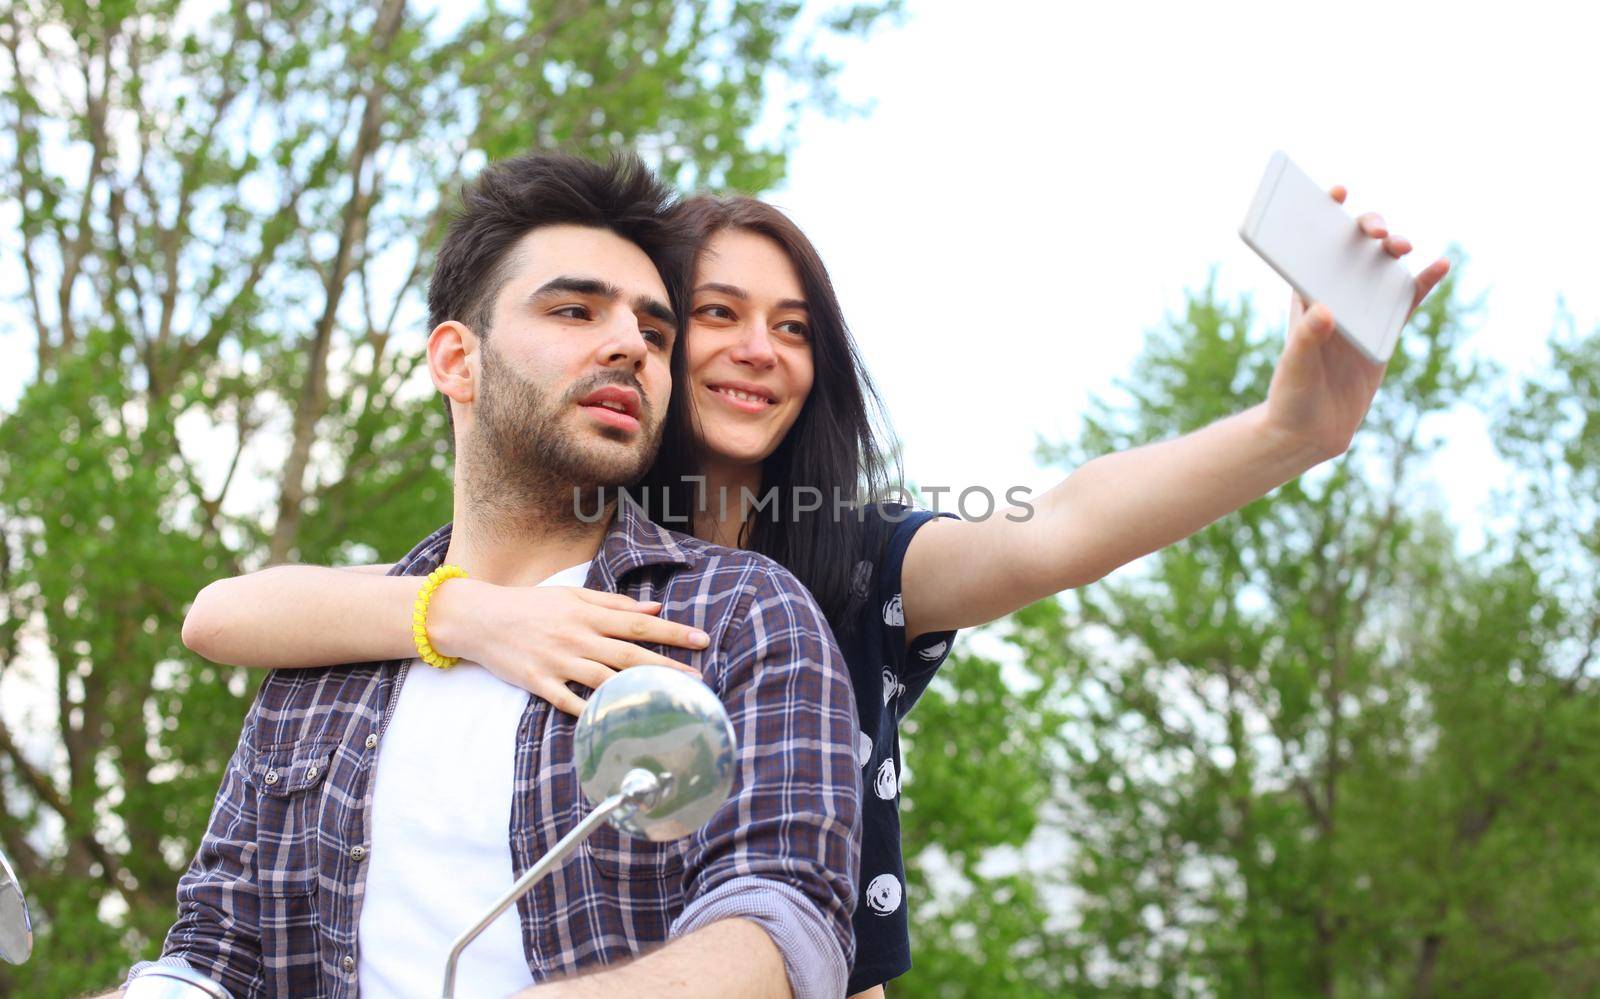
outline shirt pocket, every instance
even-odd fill
[[[684,869],[685,854],[690,838],[666,842],[655,842],[633,837],[605,823],[585,841],[584,848],[596,870],[607,878],[620,881],[639,882],[670,882],[680,878]]]
[[[268,747],[259,753],[250,777],[257,794],[257,879],[261,895],[271,897],[310,895],[316,890],[318,870],[318,830],[323,796],[321,792],[335,747],[323,744]]]

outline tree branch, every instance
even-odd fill
[[[366,164],[380,140],[384,98],[388,90],[383,81],[384,60],[401,24],[406,0],[383,0],[373,32],[374,59],[362,117],[350,163],[351,193],[344,209],[341,230],[334,258],[326,275],[324,309],[311,338],[305,381],[296,407],[290,451],[285,468],[277,514],[270,546],[269,562],[276,564],[285,561],[298,533],[306,487],[305,476],[315,429],[325,404],[326,366],[338,309],[353,257],[356,238],[362,233],[375,193],[362,187]]]
[[[86,51],[80,61],[85,95],[85,118],[88,128],[90,147],[88,173],[83,189],[75,231],[71,240],[62,239],[62,272],[59,290],[59,316],[63,349],[70,349],[76,337],[71,308],[73,291],[92,239],[91,215],[94,196],[110,153],[110,140],[106,128],[108,98],[112,77],[111,54],[116,36],[113,31],[100,36],[100,86],[97,94],[91,70],[92,61]]]
[[[0,752],[10,759],[23,784],[45,805],[55,811],[65,824],[70,835],[76,830],[77,841],[102,868],[101,876],[108,886],[120,891],[132,881],[118,860],[95,837],[92,825],[56,788],[46,775],[30,764],[17,746],[4,722],[0,719]]]
[[[29,174],[39,172],[36,164],[31,170],[27,160],[27,149],[37,150],[40,140],[28,110],[34,103],[29,93],[28,78],[23,68],[19,53],[21,30],[17,20],[17,6],[6,3],[4,16],[0,23],[8,28],[4,44],[13,69],[12,97],[16,110],[14,139],[17,186],[16,195],[20,213],[21,253],[30,307],[36,328],[37,342],[36,349],[37,367],[40,372],[46,371],[52,350],[49,326],[43,313],[38,266],[34,258],[33,239],[39,226],[29,205]]]
[[[4,780],[0,780],[0,814],[7,816],[8,821],[0,824],[0,841],[4,846],[7,854],[19,870],[19,874],[26,882],[42,877],[45,873],[45,859],[28,843],[20,823],[10,820],[21,813],[13,810],[6,801]]]

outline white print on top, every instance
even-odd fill
[[[883,874],[876,877],[868,884],[864,897],[869,908],[880,916],[894,913],[901,905],[903,894],[901,884],[893,874]]]
[[[873,749],[873,741],[869,735],[865,732],[859,732],[857,752],[858,758],[858,765],[864,768],[870,761]]]
[[[892,800],[898,792],[898,781],[894,760],[892,757],[885,760],[878,769],[874,781],[874,789],[879,798],[885,800]]]
[[[929,647],[919,650],[918,654],[924,661],[932,661],[936,660],[943,655],[948,647],[948,641],[942,641]]]
[[[904,627],[904,617],[901,594],[895,594],[885,605],[883,611],[883,619],[885,624],[892,627]]]
[[[884,667],[882,671],[883,689],[883,698],[885,706],[896,696],[904,692],[906,686],[898,680],[890,667]]]

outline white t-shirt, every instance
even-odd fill
[[[476,922],[515,880],[509,837],[516,734],[530,694],[503,682],[478,665],[464,661],[451,670],[433,670],[417,660],[411,664],[377,756],[365,897],[359,922],[359,987],[364,997],[404,997],[439,994],[449,949],[460,933]],[[458,996],[506,996],[531,985],[518,912],[513,906],[464,951],[456,974]],[[583,586],[589,567],[589,562],[554,574],[539,585]]]

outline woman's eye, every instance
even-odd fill
[[[733,318],[731,310],[722,305],[717,305],[713,304],[704,306],[697,310],[695,314],[714,319],[724,320]]]
[[[806,338],[810,334],[807,328],[803,323],[796,321],[791,321],[780,324],[777,328],[781,331],[800,338]]]

